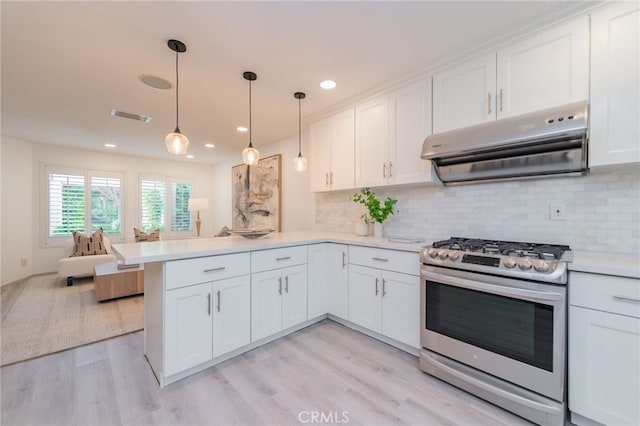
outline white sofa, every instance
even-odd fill
[[[94,276],[94,266],[101,263],[116,262],[116,256],[112,253],[109,239],[105,236],[103,239],[108,254],[69,257],[73,252],[74,243],[73,239],[65,240],[64,251],[64,257],[58,261],[58,269],[57,274],[59,278],[66,278],[68,287],[73,284],[73,278],[90,276]]]

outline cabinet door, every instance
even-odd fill
[[[252,274],[251,279],[251,341],[253,342],[276,333],[282,330],[282,300],[283,284],[280,269],[272,271],[268,271]]]
[[[165,316],[165,367],[164,376],[167,377],[208,361],[212,359],[212,283],[206,283],[168,291],[165,294],[166,311]]]
[[[438,133],[459,128],[494,120],[496,118],[495,103],[496,71],[496,57],[494,52],[481,58],[466,62],[453,68],[444,71],[433,76],[433,133]]]
[[[389,174],[388,155],[389,136],[388,117],[388,95],[386,94],[356,105],[356,134],[355,157],[355,170],[356,174],[355,183],[356,187],[379,186],[387,183]]]
[[[283,290],[282,313],[282,329],[294,326],[308,320],[307,297],[308,293],[307,288],[307,264],[299,265],[282,269]]]
[[[348,246],[339,244],[329,244],[327,256],[328,257],[327,278],[328,297],[329,305],[328,304],[329,313],[338,317],[345,319],[349,318],[348,313],[349,307],[348,303],[349,297],[349,265]]]
[[[631,163],[640,163],[640,128],[638,124],[640,113],[640,41],[640,8],[638,2],[616,2],[596,12],[591,15],[591,84],[589,162],[590,166]]]
[[[354,147],[355,141],[355,133],[354,110],[355,109],[351,108],[347,110],[337,114],[333,118],[334,134],[331,146],[331,167],[329,179],[330,185],[332,190],[350,189],[355,187],[354,182],[355,175],[354,172],[355,151]]]
[[[416,348],[420,348],[420,280],[419,276],[398,273],[387,271],[382,271],[382,334]]]
[[[589,18],[584,17],[536,35],[498,51],[497,58],[497,78],[498,118],[508,117],[589,98]]]
[[[327,191],[329,187],[330,158],[330,151],[334,135],[334,126],[333,117],[329,117],[324,119],[310,124],[310,140],[309,171],[311,191]]]
[[[640,425],[640,386],[638,382],[640,375],[640,319],[583,308],[570,306],[569,314],[569,407],[571,411],[589,419],[603,424],[628,425]]]
[[[329,284],[328,279],[328,271],[330,267],[328,257],[328,250],[329,244],[320,244],[308,245],[308,255],[307,253],[308,263],[308,318],[315,318],[319,316],[324,315],[329,311],[328,305],[328,288]]]
[[[381,320],[381,270],[356,265],[350,265],[349,270],[349,321],[379,333],[382,331]]]
[[[251,331],[250,327],[251,307],[251,282],[250,275],[242,276],[219,281],[213,284],[213,299],[214,303],[213,310],[213,358],[232,351],[250,343]]]
[[[430,80],[420,80],[410,85],[390,93],[389,98],[390,133],[389,142],[389,161],[388,180],[390,184],[399,184],[421,182],[432,182],[434,178],[431,162],[420,158],[423,141],[431,132],[431,87]]]

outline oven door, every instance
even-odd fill
[[[558,401],[564,401],[566,317],[566,287],[423,265],[421,271],[421,343],[424,348]]]

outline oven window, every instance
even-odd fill
[[[428,281],[426,282],[426,328],[454,339],[479,347],[551,372],[553,365],[553,306],[546,305]]]

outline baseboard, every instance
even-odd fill
[[[1,284],[0,287],[3,287],[14,284],[18,284],[23,283],[34,277],[48,275],[57,273],[55,272],[57,271],[53,271],[51,272],[46,272],[31,274],[22,278],[20,278],[16,280]]]

